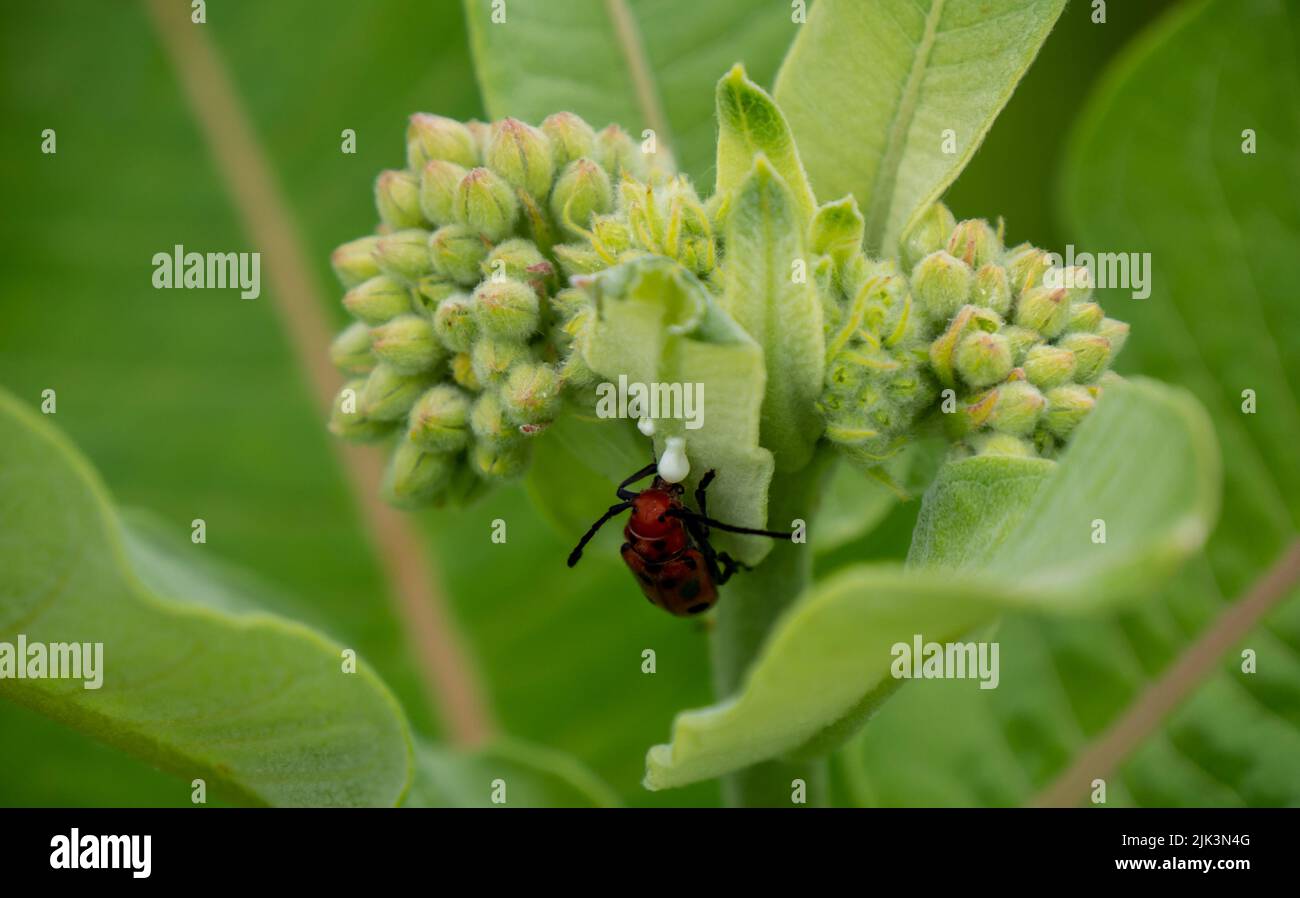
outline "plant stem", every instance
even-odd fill
[[[777,542],[767,557],[752,571],[739,574],[726,585],[724,596],[718,607],[712,641],[713,688],[718,699],[730,697],[742,686],[745,675],[779,617],[812,581],[812,552],[809,544]],[[795,778],[805,781],[807,805],[825,804],[827,767],[823,759],[797,763],[770,761],[749,767],[723,779],[724,797],[728,805],[746,807],[791,806]],[[833,459],[822,446],[809,464],[799,472],[775,476],[769,489],[768,526],[780,530],[796,519],[812,523]]]

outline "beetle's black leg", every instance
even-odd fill
[[[680,517],[686,520],[701,523],[708,527],[732,533],[761,536],[777,539],[793,540],[793,532],[774,531],[741,527],[724,523],[693,512],[688,509],[683,508],[668,512],[671,515]]]
[[[717,563],[718,554],[709,541],[707,527],[697,520],[690,518],[683,518],[683,523],[696,546],[703,556],[706,568],[712,580],[716,583],[722,572]]]
[[[730,579],[733,574],[739,570],[743,570],[747,571],[752,570],[751,566],[732,558],[725,552],[717,553],[717,559],[721,562],[722,568],[719,574],[715,578],[715,582],[719,585],[723,585]]]
[[[704,474],[697,486],[694,494],[699,515],[707,518],[706,497],[706,490],[716,476],[716,470],[710,470]]]
[[[657,472],[657,463],[653,462],[648,465],[627,478],[617,487],[617,494],[620,499],[627,500],[632,500],[638,494],[627,489],[629,485],[645,477]]]
[[[603,525],[616,515],[632,507],[631,501],[625,501],[612,506],[592,525],[569,555],[567,563],[569,567],[575,566],[580,559],[583,550],[586,545],[596,534]]]

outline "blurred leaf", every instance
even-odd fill
[[[504,742],[473,753],[457,753],[426,744],[417,744],[415,780],[402,803],[404,807],[431,808],[532,807],[613,807],[619,804],[617,796],[602,782],[566,755],[518,743]],[[493,802],[494,792],[505,800]]]
[[[736,62],[744,63],[758,83],[769,83],[796,30],[787,4],[774,3],[757,10],[751,0],[571,0],[562,4],[543,0],[509,0],[505,23],[492,22],[492,0],[465,0],[470,37],[487,112],[493,118],[512,116],[535,123],[561,109],[579,114],[597,128],[613,123],[624,126],[639,143],[644,128],[657,129],[659,141],[670,146],[682,169],[700,182],[714,161],[714,83]]]
[[[809,542],[819,554],[832,551],[866,534],[892,511],[901,498],[883,482],[869,477],[849,464],[841,462],[837,464],[831,476],[815,521],[817,534]],[[900,482],[914,457],[908,453],[899,453],[885,463],[886,475]]]
[[[885,805],[1021,804],[1054,780],[1084,746],[1108,726],[1271,565],[1296,537],[1300,487],[1293,451],[1300,434],[1295,397],[1299,376],[1293,291],[1300,269],[1293,247],[1300,238],[1300,178],[1291,149],[1300,139],[1300,64],[1296,63],[1297,22],[1281,2],[1189,3],[1141,38],[1109,72],[1075,135],[1064,187],[1079,251],[1151,251],[1151,297],[1140,302],[1112,289],[1105,305],[1134,325],[1122,363],[1181,384],[1207,405],[1226,459],[1223,514],[1202,558],[1185,569],[1162,596],[1131,612],[1089,620],[1055,621],[1020,614],[1005,619],[998,633],[1004,670],[999,689],[975,694],[955,683],[930,681],[909,687],[908,701],[886,706],[843,759],[860,784],[859,801]],[[1257,673],[1245,674],[1235,650],[1209,671],[1205,682],[1108,780],[1107,804],[1156,806],[1295,805],[1300,790],[1300,602],[1295,589],[1239,647],[1256,651]],[[1243,415],[1241,390],[1250,388],[1258,395],[1259,413]],[[1242,128],[1257,131],[1259,153],[1241,153]],[[1141,446],[1156,477],[1163,458]],[[962,741],[946,738],[952,727],[963,733]]]
[[[214,594],[205,588],[185,597],[155,595],[127,568],[121,530],[103,489],[84,460],[50,425],[7,394],[0,395],[0,500],[10,530],[0,548],[0,632],[11,645],[24,635],[28,643],[103,643],[102,686],[88,689],[78,680],[4,678],[0,688],[6,696],[187,778],[195,776],[251,802],[290,805],[393,805],[409,778],[410,736],[393,696],[364,664],[352,675],[343,672],[341,647],[296,623],[264,614],[232,612],[224,603],[200,604]],[[174,567],[168,575],[173,583],[182,579]]]
[[[926,500],[918,527],[917,567],[907,570],[884,564],[852,567],[815,586],[779,621],[736,698],[712,707],[684,712],[675,720],[672,744],[652,747],[647,757],[647,787],[664,788],[728,772],[768,758],[826,750],[842,739],[900,683],[890,678],[891,646],[921,633],[926,641],[946,642],[995,619],[1000,610],[1030,607],[1062,614],[1138,596],[1199,548],[1214,517],[1218,486],[1217,455],[1208,422],[1193,398],[1148,381],[1111,387],[1059,464],[1042,460],[980,457],[948,464]],[[1130,450],[1138,445],[1161,454],[1164,473],[1156,477]],[[1092,520],[1105,518],[1108,538],[1104,546],[1091,543]]]
[[[325,429],[282,330],[265,264],[261,298],[242,301],[236,291],[155,291],[150,285],[152,255],[180,243],[194,251],[264,251],[240,232],[232,207],[141,4],[84,6],[72,0],[22,7],[0,4],[3,83],[28,87],[0,92],[7,127],[0,130],[0,156],[12,173],[5,192],[12,214],[0,221],[0,231],[16,262],[6,273],[6,319],[0,331],[0,382],[32,405],[46,388],[58,391],[57,423],[97,465],[122,505],[149,508],[189,549],[218,554],[275,586],[256,597],[282,613],[280,593],[310,599],[302,617],[368,659],[399,698],[414,728],[434,736],[436,724]],[[378,169],[402,164],[406,115],[421,108],[465,118],[480,113],[456,5],[414,0],[377,0],[363,6],[341,0],[307,3],[210,5],[206,31],[229,66],[302,227],[324,285],[332,247],[369,229],[375,217],[371,184]],[[0,804],[191,804],[188,785],[56,724],[31,729],[31,713],[0,701],[0,730],[23,734],[6,743],[6,762],[29,775],[0,778]],[[58,155],[35,152],[29,136],[56,127]],[[208,523],[208,547],[189,546],[189,523],[198,516]],[[357,129],[357,154],[339,153],[340,130]],[[342,319],[337,293],[328,305]]]
[[[661,452],[667,435],[684,435],[692,468],[689,483],[694,484],[709,469],[718,473],[709,491],[709,515],[727,523],[752,528],[766,527],[767,495],[773,469],[772,454],[759,443],[761,409],[766,378],[762,349],[718,306],[706,288],[684,268],[663,257],[643,257],[607,270],[596,276],[597,318],[585,353],[590,368],[615,384],[624,375],[629,383],[703,385],[699,429],[685,429],[683,421],[660,419],[655,437],[657,452]],[[771,548],[768,538],[717,533],[716,544],[747,564],[756,565]]]
[[[778,75],[775,95],[792,128],[815,191],[822,199],[854,194],[866,218],[866,251],[891,256],[910,222],[942,194],[969,161],[1060,15],[1065,0],[993,0],[978,4],[948,0],[874,0],[821,0],[813,7]],[[956,153],[944,153],[945,131],[953,130]]]

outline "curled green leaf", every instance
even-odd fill
[[[800,222],[805,228],[814,214],[816,203],[787,122],[771,96],[748,78],[743,67],[738,64],[718,82],[716,94],[718,127],[716,195],[727,198],[750,176],[757,156],[764,155],[788,187]]]
[[[762,349],[714,300],[706,288],[683,267],[663,257],[648,256],[629,261],[594,277],[589,284],[595,292],[597,312],[584,357],[590,368],[612,385],[622,376],[630,383],[702,385],[702,408],[697,429],[687,429],[685,420],[665,418],[658,421],[654,444],[660,454],[669,435],[685,436],[692,484],[709,469],[718,473],[709,493],[709,514],[740,527],[766,527],[767,493],[773,470],[772,453],[760,444],[760,417],[766,379]],[[719,533],[717,543],[746,564],[757,564],[770,549],[769,539]]]

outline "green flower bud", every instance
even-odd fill
[[[966,303],[971,291],[973,274],[968,265],[941,250],[927,256],[915,267],[912,277],[912,291],[922,311],[931,324],[941,324],[949,319]]]
[[[1069,320],[1070,308],[1067,291],[1063,288],[1033,287],[1021,295],[1017,302],[1014,319],[1016,324],[1037,331],[1045,337],[1054,338],[1064,330]]]
[[[473,404],[469,418],[471,430],[479,443],[500,444],[515,442],[522,439],[518,429],[508,418],[500,398],[495,391],[490,390],[479,394]]]
[[[476,341],[470,354],[473,374],[477,381],[485,386],[500,383],[515,363],[530,360],[529,352],[526,346],[517,342],[483,337]]]
[[[850,195],[840,200],[822,205],[816,212],[810,228],[809,249],[816,255],[829,255],[837,268],[843,267],[850,258],[860,253],[864,236],[865,222],[854,198]]]
[[[1047,409],[1043,421],[1045,428],[1052,434],[1061,439],[1066,439],[1080,422],[1095,405],[1095,399],[1088,388],[1076,385],[1063,385],[1050,390],[1046,393]]]
[[[335,249],[331,256],[331,264],[337,276],[344,287],[351,288],[380,273],[372,254],[379,237],[369,236],[348,242]]]
[[[1069,322],[1066,330],[1073,331],[1095,332],[1100,325],[1104,317],[1103,311],[1100,305],[1094,302],[1078,302],[1071,305]]]
[[[341,371],[348,374],[366,374],[374,367],[376,360],[371,350],[371,339],[369,327],[364,322],[358,321],[350,325],[337,335],[331,344],[329,352],[332,363]]]
[[[417,283],[415,293],[416,307],[431,316],[443,300],[460,291],[459,285],[445,279],[441,275],[433,274],[421,278]]]
[[[1023,362],[1023,368],[1028,380],[1042,391],[1072,381],[1076,370],[1076,355],[1068,349],[1040,343],[1029,350]]]
[[[588,158],[580,158],[568,164],[557,181],[550,199],[550,208],[553,216],[568,233],[584,234],[593,214],[603,214],[609,211],[613,204],[613,191],[609,176],[604,169]]]
[[[997,397],[989,422],[994,429],[1002,433],[1024,436],[1032,433],[1047,403],[1042,393],[1026,380],[1011,380],[998,387],[995,392]]]
[[[389,365],[381,363],[368,375],[361,398],[361,411],[368,418],[378,421],[396,421],[404,416],[419,396],[431,383],[431,376],[424,374],[409,375],[401,373]]]
[[[544,295],[554,280],[555,268],[530,240],[516,238],[502,243],[495,247],[482,264],[481,269],[484,275],[494,281],[510,279],[527,283],[540,295]]]
[[[563,320],[569,320],[581,313],[591,310],[594,306],[591,296],[587,291],[572,287],[568,287],[557,292],[550,300],[550,305],[553,311]]]
[[[1025,439],[1008,434],[993,432],[979,433],[970,439],[976,454],[985,456],[1035,457],[1037,454],[1032,443]]]
[[[620,181],[625,173],[633,177],[640,177],[644,175],[644,162],[639,148],[629,135],[619,127],[611,124],[598,133],[596,140],[596,159],[607,171],[614,182]]]
[[[987,308],[1004,317],[1009,313],[1012,303],[1012,297],[1006,268],[993,264],[985,264],[976,271],[970,302],[974,305]]]
[[[595,242],[603,249],[606,256],[613,257],[619,256],[631,249],[633,245],[631,230],[626,222],[620,220],[614,216],[597,216],[592,223],[592,234]]]
[[[960,437],[978,430],[988,423],[997,404],[998,389],[990,389],[975,394],[962,400],[954,412],[943,416],[944,423],[951,436]]]
[[[1000,322],[992,312],[971,305],[965,305],[952,318],[944,332],[931,343],[928,352],[930,364],[941,383],[948,386],[955,386],[954,371],[958,347],[969,331],[976,330],[983,332],[993,332],[997,330]],[[900,366],[895,360],[888,365],[877,365],[881,370],[894,371]]]
[[[550,139],[556,167],[561,168],[576,159],[590,156],[595,152],[596,138],[594,130],[580,116],[567,112],[560,112],[551,115],[544,120],[540,126],[543,133]]]
[[[455,383],[472,392],[478,392],[483,386],[474,371],[471,354],[467,352],[459,352],[453,356],[449,366]]]
[[[446,358],[446,350],[436,338],[431,322],[422,315],[407,314],[393,319],[372,331],[372,349],[378,359],[400,373],[413,374],[432,370]]]
[[[424,450],[432,452],[454,452],[468,445],[470,437],[469,424],[471,397],[459,388],[448,384],[441,384],[431,388],[422,395],[411,410],[409,417],[408,439]]]
[[[475,318],[480,331],[490,337],[506,341],[521,342],[536,332],[540,321],[540,308],[537,293],[526,284],[508,278],[498,281],[492,278],[483,282],[473,292],[473,303]]]
[[[506,481],[514,479],[523,474],[527,467],[531,454],[532,443],[525,441],[509,444],[476,443],[471,453],[471,460],[475,471],[482,477],[486,479]]]
[[[418,179],[407,171],[389,170],[380,174],[375,183],[375,195],[377,210],[382,221],[391,228],[400,229],[421,227],[425,222],[420,208],[419,195],[420,191]]]
[[[911,269],[927,256],[946,247],[949,236],[957,224],[950,210],[942,202],[936,202],[929,208],[908,233],[902,242],[901,253],[903,263],[906,268]]]
[[[390,460],[385,476],[382,489],[387,500],[398,507],[414,508],[430,504],[440,499],[450,485],[456,463],[455,457],[447,454],[425,452],[409,441],[399,441]]]
[[[553,252],[559,262],[562,271],[566,276],[571,277],[592,274],[609,267],[609,263],[604,259],[598,251],[586,244],[561,244],[553,247]]]
[[[1112,364],[1126,342],[1130,331],[1130,326],[1126,323],[1115,319],[1104,318],[1097,329],[1097,333],[1108,340],[1110,344],[1110,353],[1106,364]]]
[[[1026,243],[1008,250],[1004,263],[1007,268],[1011,286],[1014,293],[1018,294],[1039,285],[1042,275],[1052,266],[1046,252]]]
[[[510,234],[513,229],[519,210],[518,202],[512,189],[502,178],[485,168],[475,168],[467,173],[458,185],[453,208],[453,217],[455,221],[483,235],[490,241],[498,241]]]
[[[410,170],[419,174],[430,161],[438,160],[450,162],[465,167],[471,167],[478,164],[478,152],[471,130],[465,125],[445,117],[421,113],[410,116],[407,134],[407,159]]]
[[[1013,362],[1016,366],[1024,363],[1028,352],[1042,341],[1041,334],[1031,329],[1012,325],[1002,327],[999,332],[1007,339],[1012,349]]]
[[[370,420],[360,410],[365,383],[364,378],[348,381],[335,397],[328,426],[332,434],[346,440],[356,442],[371,442],[381,439],[391,433],[394,428],[393,422]]]
[[[493,126],[485,157],[488,167],[511,185],[530,194],[539,201],[544,201],[549,193],[556,168],[549,138],[541,131],[512,118],[507,118]]]
[[[465,122],[465,126],[472,136],[479,161],[484,159],[491,134],[491,126],[487,123],[477,120],[470,120]]]
[[[467,169],[454,163],[441,160],[432,160],[422,169],[419,194],[421,210],[425,218],[436,225],[445,225],[453,222],[458,187],[468,173]]]
[[[560,380],[554,368],[542,363],[519,363],[510,370],[501,392],[501,404],[508,419],[518,425],[539,424],[553,420],[559,409],[560,401]]]
[[[955,362],[957,371],[971,387],[989,386],[1005,379],[1012,369],[1012,354],[1009,342],[1001,334],[976,331],[964,336],[957,348]]]
[[[405,229],[382,236],[375,245],[374,252],[375,261],[382,273],[406,282],[415,282],[430,272],[432,266],[428,246],[429,232],[419,229]]]
[[[471,286],[480,280],[479,267],[490,250],[490,243],[474,229],[461,224],[445,225],[432,233],[428,243],[433,266],[438,273],[460,285]]]
[[[358,319],[371,325],[377,325],[412,310],[411,292],[406,286],[385,275],[379,275],[364,282],[348,291],[342,301],[345,308]]]
[[[1093,289],[1092,273],[1085,267],[1074,266],[1045,273],[1043,277],[1044,283],[1062,287],[1066,289],[1069,302],[1073,305],[1087,303],[1091,301]]]
[[[445,299],[438,305],[433,318],[434,331],[445,347],[454,352],[468,353],[478,333],[471,297],[464,294],[455,294]]]
[[[1111,354],[1110,342],[1102,335],[1083,332],[1069,333],[1060,339],[1058,345],[1072,352],[1076,358],[1076,380],[1081,383],[1089,383],[1096,379],[1105,369]]]
[[[591,369],[580,351],[576,347],[567,353],[560,365],[558,373],[562,388],[570,388],[579,389],[587,387],[595,383],[598,377]]]
[[[980,219],[963,220],[956,225],[949,238],[946,249],[949,254],[963,261],[973,269],[977,269],[996,260],[1003,252],[1002,242],[988,222]]]

